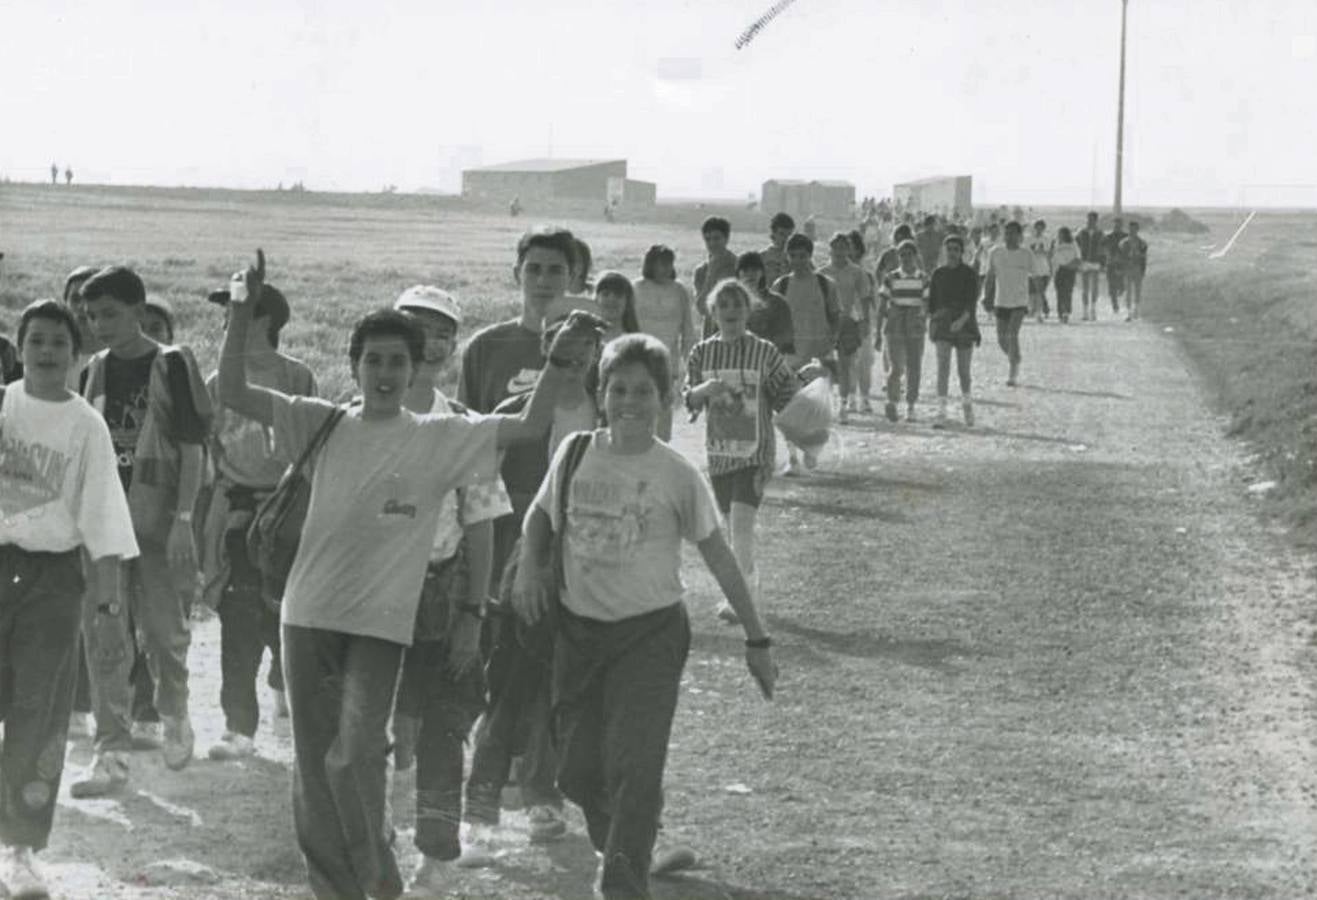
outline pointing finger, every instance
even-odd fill
[[[261,280],[264,281],[266,266],[265,257],[262,249],[257,247],[256,252],[257,260],[256,273]]]

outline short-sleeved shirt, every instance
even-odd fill
[[[822,359],[835,348],[835,327],[829,316],[829,302],[835,303],[835,295],[829,296],[832,291],[831,280],[818,273],[811,273],[803,278],[792,274],[785,276],[774,285],[774,290],[786,298],[791,314],[796,353],[800,357]]]
[[[139,555],[124,489],[117,474],[116,456],[106,423],[91,405],[76,394],[64,402],[47,401],[29,395],[22,380],[7,386],[0,412],[0,545],[11,544],[31,552],[63,553],[83,546],[93,559],[112,556],[130,559]]]
[[[684,358],[694,344],[695,336],[693,301],[689,290],[678,281],[662,283],[643,278],[635,283],[635,310],[640,330],[661,340],[667,347],[674,364]]]
[[[693,348],[687,366],[687,384],[693,388],[713,378],[732,388],[736,395],[705,406],[706,444],[710,475],[720,475],[746,468],[772,468],[776,456],[772,412],[781,410],[795,393],[799,382],[773,343],[751,334],[746,334],[734,341],[727,341],[718,336],[705,339]]]
[[[908,272],[899,268],[884,275],[881,293],[889,299],[891,305],[897,307],[923,307],[927,296],[928,288],[928,278],[923,271]]]
[[[1102,244],[1105,262],[1108,267],[1118,267],[1120,263],[1120,245],[1127,236],[1126,232],[1114,229],[1103,237]]]
[[[527,393],[533,389],[545,362],[541,349],[541,334],[526,328],[517,319],[491,325],[476,333],[465,348],[458,391],[458,400],[477,413],[491,413],[501,400],[513,395]]]
[[[1122,264],[1127,272],[1142,273],[1146,270],[1148,248],[1148,244],[1140,237],[1128,234],[1120,244],[1120,256]]]
[[[711,536],[721,524],[709,483],[680,452],[657,440],[643,454],[614,453],[607,430],[596,431],[570,482],[563,556],[566,585],[562,603],[573,613],[595,620],[619,621],[679,603],[685,590],[680,573],[682,539],[697,543]],[[563,457],[571,442],[561,445],[534,504],[548,515],[555,531],[561,528],[558,489]]]
[[[1075,234],[1075,240],[1080,250],[1082,262],[1091,263],[1101,263],[1104,257],[1103,234],[1099,228],[1090,229],[1086,227]]]
[[[290,573],[282,605],[283,623],[378,638],[410,646],[422,582],[435,539],[442,498],[457,488],[495,478],[497,419],[478,416],[419,416],[405,409],[386,421],[364,420],[358,406],[341,418],[314,460],[310,501],[299,548]],[[299,455],[335,406],[319,398],[293,397],[273,392],[275,441],[290,454]]]
[[[764,265],[764,271],[767,284],[772,285],[781,277],[790,271],[790,265],[788,256],[784,248],[779,248],[770,243],[767,247],[759,252]]]
[[[997,308],[1010,308],[1029,307],[1029,279],[1033,270],[1033,254],[1022,246],[1012,250],[1003,244],[993,248],[990,255],[990,268],[996,279],[996,291],[994,303]]]
[[[220,474],[233,483],[254,489],[273,489],[289,464],[295,461],[274,444],[273,429],[224,407],[218,400],[218,373],[212,373],[205,383],[211,395],[215,412],[212,427],[219,450],[215,455],[215,465]],[[304,363],[282,354],[275,354],[268,367],[248,366],[248,383],[274,389],[289,395],[311,396],[317,392],[314,375]]]
[[[450,559],[457,552],[466,527],[512,513],[513,509],[501,478],[496,475],[493,480],[470,485],[445,494],[441,501],[435,540],[430,555],[430,563],[438,563]],[[436,387],[430,413],[438,415],[449,414],[465,415],[463,406],[452,404]]]
[[[696,267],[693,274],[693,282],[695,289],[697,306],[705,300],[716,284],[726,278],[736,278],[737,255],[728,250],[724,250],[715,257],[708,259]]]
[[[1033,275],[1038,277],[1051,275],[1051,263],[1049,257],[1051,242],[1046,232],[1040,235],[1034,232],[1030,232],[1027,243],[1028,248],[1033,256]]]
[[[865,319],[868,313],[866,301],[871,295],[869,281],[863,269],[852,262],[844,266],[828,265],[819,271],[832,279],[836,288],[838,306],[842,317],[858,321]]]

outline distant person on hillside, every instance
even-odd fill
[[[59,170],[57,164],[52,163],[50,169],[52,185],[58,185],[58,180]]]
[[[1129,233],[1119,246],[1119,254],[1123,277],[1127,288],[1127,312],[1126,321],[1131,321],[1139,318],[1140,312],[1142,286],[1146,272],[1148,252],[1148,243],[1139,235],[1139,221],[1130,221],[1129,226]]]
[[[770,224],[770,244],[759,252],[765,267],[765,276],[770,286],[789,271],[790,267],[785,248],[786,242],[795,231],[795,223],[792,217],[784,212],[778,212],[772,218]]]
[[[1072,296],[1081,261],[1081,254],[1069,228],[1064,226],[1058,229],[1057,238],[1052,250],[1053,279],[1056,293],[1058,318],[1063,323],[1068,323],[1072,312]]]
[[[1029,307],[1029,282],[1033,269],[1033,254],[1021,246],[1023,230],[1019,221],[1009,221],[1004,228],[1004,244],[993,249],[990,256],[988,291],[996,315],[998,344],[1009,360],[1008,386],[1017,386],[1021,361],[1019,341],[1020,329]]]
[[[605,342],[626,333],[634,333],[640,331],[637,315],[634,288],[630,280],[619,272],[610,271],[601,273],[595,284],[595,307],[600,318],[607,324],[602,339]]]
[[[1076,243],[1080,252],[1081,297],[1083,306],[1082,318],[1086,321],[1096,321],[1096,312],[1099,293],[1099,276],[1104,266],[1105,255],[1104,246],[1104,236],[1098,224],[1099,220],[1098,213],[1089,211],[1086,218],[1086,226],[1076,234]]]
[[[641,331],[658,337],[668,348],[671,359],[685,360],[696,339],[693,298],[685,285],[676,280],[675,252],[667,245],[655,244],[647,250],[642,263],[642,277],[634,283],[636,313]],[[666,442],[671,440],[673,407],[669,406],[661,412],[657,428],[660,439]],[[674,385],[675,392],[680,385]]]
[[[1102,243],[1109,296],[1113,313],[1119,313],[1120,299],[1125,290],[1124,271],[1121,260],[1120,247],[1127,235],[1123,227],[1122,219],[1114,218],[1112,230],[1104,236]]]
[[[70,167],[66,167],[64,173],[66,185],[71,185],[72,180],[74,175],[73,171]]]
[[[728,277],[735,277],[737,256],[728,249],[732,225],[724,217],[712,216],[705,219],[701,226],[701,233],[706,249],[706,259],[694,269],[692,281],[695,291],[696,308],[701,318],[701,331],[703,337],[711,336],[716,327],[707,304],[708,295],[715,284]]]
[[[516,218],[521,214],[522,208],[519,196],[514,196],[511,202],[509,210],[511,217]]]
[[[819,272],[832,280],[835,288],[839,317],[836,348],[838,357],[838,383],[840,394],[839,422],[847,425],[850,413],[858,411],[858,405],[854,398],[857,353],[864,342],[863,334],[867,329],[873,297],[869,280],[862,268],[851,260],[851,243],[849,235],[839,231],[829,241],[830,263]]]
[[[785,358],[790,358],[795,354],[794,332],[789,305],[785,298],[770,289],[767,282],[761,255],[753,250],[738,257],[737,278],[751,295],[751,306],[746,328],[753,334],[772,343]]]
[[[1028,248],[1033,257],[1033,265],[1030,282],[1030,314],[1034,316],[1039,323],[1050,317],[1050,308],[1047,298],[1047,290],[1052,274],[1051,259],[1051,241],[1047,233],[1045,220],[1039,219],[1033,223],[1028,242]]]
[[[951,354],[954,350],[961,393],[963,418],[966,426],[973,426],[974,420],[971,387],[971,365],[973,350],[981,341],[976,314],[978,291],[977,275],[972,267],[964,263],[964,238],[950,234],[943,242],[947,263],[934,271],[930,284],[928,305],[930,337],[936,347],[938,409],[934,427],[946,425]]]
[[[917,243],[907,240],[898,245],[899,269],[885,275],[879,289],[886,302],[887,314],[885,325],[890,368],[887,376],[885,414],[889,421],[896,422],[904,377],[908,423],[916,421],[916,405],[919,397],[927,313],[928,277],[920,267],[920,253]]]

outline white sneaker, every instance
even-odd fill
[[[493,848],[493,841],[488,825],[467,825],[467,834],[461,841],[461,854],[454,864],[459,868],[470,869],[492,867],[495,863],[498,855]]]
[[[107,751],[96,755],[86,774],[70,785],[70,793],[73,798],[78,799],[102,797],[118,792],[128,781],[129,772],[127,760],[123,754],[113,751]]]
[[[67,735],[69,739],[94,738],[95,726],[94,718],[90,712],[71,712]]]
[[[226,731],[220,741],[208,749],[208,758],[215,761],[232,761],[253,756],[255,752],[254,742],[252,738],[242,734]]]
[[[26,846],[6,846],[0,849],[0,884],[6,889],[9,900],[49,900],[49,893],[38,871],[32,849]]]

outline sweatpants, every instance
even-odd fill
[[[279,617],[262,596],[260,573],[247,557],[246,528],[232,528],[224,536],[229,572],[217,609],[221,632],[221,680],[220,703],[228,731],[250,737],[256,734],[259,721],[259,704],[256,686],[259,668],[266,649],[270,649],[271,661],[268,683],[273,690],[284,690],[280,654]]]
[[[401,877],[393,850],[393,828],[385,821],[387,729],[404,646],[389,641],[323,629],[284,625],[282,646],[294,745],[293,809],[298,843],[306,861],[310,889],[319,900],[363,900],[366,896],[392,898],[402,894]]]
[[[449,646],[446,640],[416,642],[405,651],[395,713],[419,719],[416,747],[416,823],[415,846],[426,856],[442,860],[452,860],[460,856],[459,830],[462,812],[464,745],[474,723],[484,706],[484,676],[478,665],[457,679],[449,671]]]
[[[554,692],[555,729],[561,745],[559,784],[566,796],[582,808],[593,847],[603,855],[602,894],[608,900],[649,897],[648,875],[663,803],[662,782],[681,676],[690,646],[690,625],[684,605],[679,604],[617,622],[591,621],[560,609],[560,626],[555,647]]]
[[[0,756],[0,844],[41,850],[47,845],[63,770],[68,727],[77,675],[78,636],[81,623],[84,582],[79,551],[48,553],[28,552],[12,544],[0,545],[0,719],[5,731]]]
[[[912,405],[918,401],[922,371],[922,361],[926,336],[926,317],[922,307],[891,305],[889,309],[885,329],[890,367],[887,379],[887,399],[889,403],[899,403],[901,396],[902,379],[905,378],[905,393],[907,403]]]

